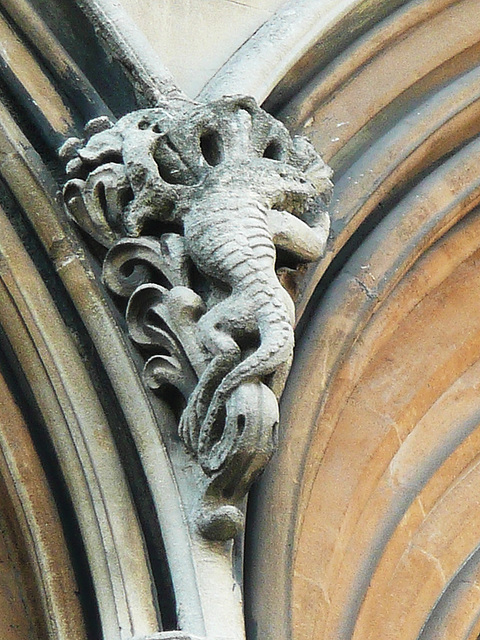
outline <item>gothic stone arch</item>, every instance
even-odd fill
[[[478,204],[480,197],[478,0],[317,1],[259,2],[247,9],[217,0],[218,11],[244,11],[233,35],[207,72],[185,71],[201,64],[179,49],[166,52],[166,16],[176,16],[177,43],[189,16],[165,0],[152,14],[148,4],[102,0],[0,0],[0,134],[0,610],[4,640],[144,640],[202,638],[210,640],[477,640],[480,635],[478,458],[479,446]],[[223,251],[231,273],[234,241],[247,236],[245,222],[262,231],[264,244],[278,247],[276,269],[239,305],[232,304],[236,287],[204,257]],[[202,225],[218,204],[217,234],[196,236],[187,225]],[[274,345],[268,367],[248,369],[269,339]],[[177,55],[179,63],[175,82],[163,63]],[[208,24],[207,14],[200,11],[197,24]],[[229,340],[212,340],[220,328]],[[242,212],[237,223],[224,212]],[[296,346],[290,366],[293,324]]]

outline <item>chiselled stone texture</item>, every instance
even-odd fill
[[[167,631],[165,632],[159,632],[146,636],[136,636],[131,640],[203,640],[197,636],[192,635],[181,631]]]
[[[251,483],[272,456],[278,422],[278,398],[284,386],[292,358],[294,309],[292,300],[279,281],[275,269],[277,246],[296,263],[317,260],[324,251],[330,222],[325,208],[331,191],[330,170],[305,138],[292,138],[282,124],[259,108],[252,98],[233,95],[202,106],[182,100],[175,109],[153,108],[130,113],[113,125],[105,117],[87,124],[87,141],[70,139],[61,151],[68,161],[65,200],[68,210],[77,223],[109,251],[104,262],[104,282],[114,294],[128,300],[126,315],[130,336],[148,355],[143,375],[148,386],[157,391],[177,389],[180,439],[209,479],[205,497],[206,511],[198,516],[198,525],[207,537],[226,538],[233,536],[240,526],[241,514],[235,506],[241,502]]]

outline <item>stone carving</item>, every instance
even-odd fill
[[[130,336],[147,356],[144,371],[145,384],[158,393],[167,390],[179,420],[178,434],[190,454],[198,461],[205,475],[203,507],[197,514],[197,525],[207,538],[228,539],[237,533],[242,523],[241,503],[252,482],[265,466],[274,450],[278,420],[278,398],[283,388],[292,358],[294,309],[292,299],[280,283],[275,270],[276,247],[298,262],[317,260],[323,253],[330,226],[326,206],[331,189],[331,172],[305,138],[291,138],[284,126],[247,97],[233,96],[202,105],[179,101],[175,109],[151,108],[130,113],[114,124],[100,117],[87,124],[86,140],[69,139],[62,149],[69,179],[64,192],[66,207],[79,226],[108,250],[102,267],[105,284],[116,297],[126,302],[126,319]]]

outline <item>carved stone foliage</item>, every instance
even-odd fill
[[[104,283],[119,301],[124,300],[129,336],[145,355],[144,378],[147,387],[169,399],[178,416],[178,434],[189,454],[199,463],[205,477],[203,508],[197,516],[197,526],[208,539],[227,539],[237,533],[242,522],[241,503],[254,478],[262,471],[274,451],[278,421],[278,399],[288,374],[293,350],[293,302],[276,275],[276,247],[294,264],[318,259],[324,250],[330,224],[326,207],[331,188],[330,171],[306,139],[291,137],[283,125],[259,108],[252,98],[233,95],[202,106],[184,101],[176,103],[175,109],[153,108],[131,112],[114,124],[102,117],[88,123],[86,140],[69,139],[62,149],[69,179],[64,192],[66,207],[79,226],[108,250],[103,265]]]

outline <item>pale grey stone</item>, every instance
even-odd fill
[[[110,250],[104,262],[104,281],[114,294],[129,299],[126,318],[132,340],[149,353],[143,379],[157,393],[166,386],[176,388],[184,403],[179,420],[179,437],[205,474],[203,504],[196,515],[200,531],[207,539],[229,539],[241,529],[243,496],[273,454],[279,417],[277,400],[283,389],[293,355],[293,303],[275,273],[276,246],[299,262],[317,260],[324,250],[330,224],[326,208],[332,185],[329,170],[306,138],[292,138],[282,124],[258,107],[252,97],[230,96],[202,105],[180,101],[169,106],[133,111],[114,124],[101,117],[87,125],[87,140],[81,145],[78,140],[68,141],[61,152],[68,161],[65,201],[70,214],[83,229]]]

